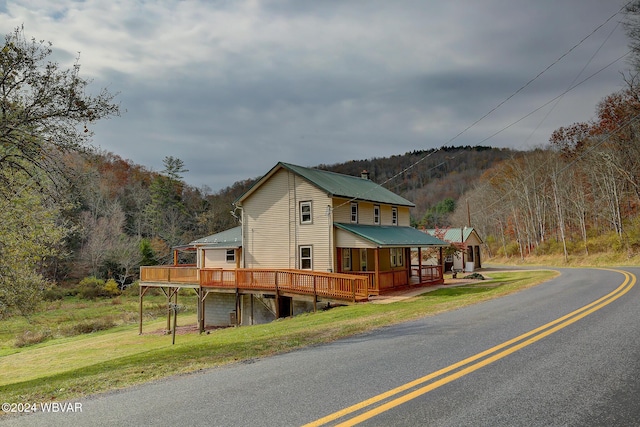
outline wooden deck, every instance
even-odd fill
[[[367,301],[370,296],[379,295],[401,289],[439,284],[444,283],[441,266],[412,266],[411,269],[385,272],[353,272],[353,274],[319,272],[304,270],[252,269],[200,269],[192,265],[175,265],[171,266],[160,266],[140,267],[140,288],[139,333],[142,334],[143,312],[143,297],[150,288],[159,288],[166,294],[168,306],[177,306],[178,293],[181,288],[193,289],[198,295],[198,307],[200,330],[204,331],[205,322],[204,313],[204,301],[210,292],[231,292],[239,294],[265,293],[275,295],[276,299],[282,296],[292,297],[299,296],[312,299],[315,311],[317,301],[325,300],[348,304]],[[171,330],[171,319],[172,313],[169,309],[167,320],[167,330]],[[175,318],[177,312],[173,314],[175,330]]]
[[[369,294],[369,279],[365,276],[350,274],[327,273],[303,270],[249,269],[199,269],[194,266],[154,266],[140,268],[140,286],[160,286],[201,287],[208,290],[233,290],[241,293],[246,292],[258,291],[312,296],[326,299],[350,302],[367,301]]]
[[[259,291],[313,296],[329,299],[350,302],[366,301],[370,295],[379,295],[408,286],[426,286],[444,283],[441,266],[413,266],[409,275],[406,270],[375,272],[328,273],[304,270],[270,269],[200,269],[195,266],[162,266],[140,267],[140,284],[144,286],[199,287],[207,289],[232,290],[242,292]]]

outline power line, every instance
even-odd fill
[[[332,211],[368,194],[376,188],[381,187],[412,169],[434,154],[441,150],[446,146],[450,144],[490,115],[517,95],[561,61],[620,13],[634,0],[631,0],[610,16],[587,35],[574,45],[567,51],[510,95],[478,119],[459,132],[438,148],[430,152],[410,165],[370,190],[365,193],[357,195],[332,209]],[[510,128],[566,94],[622,59],[631,52],[627,52],[578,83],[571,86],[560,94],[534,110],[519,119],[480,141],[478,144],[481,144]],[[428,170],[432,170],[445,163],[443,162]],[[455,159],[455,155],[448,160]]]

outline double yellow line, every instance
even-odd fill
[[[629,291],[636,283],[635,275],[619,270],[610,270],[623,274],[625,278],[624,282],[612,292],[589,304],[564,316],[510,340],[461,361],[359,403],[346,408],[307,424],[302,427],[315,427],[324,425],[356,413],[353,417],[340,422],[337,426],[352,426],[367,420],[464,376],[505,357],[550,335],[572,324],[616,300]],[[368,407],[381,402],[385,402],[366,411],[364,410]]]

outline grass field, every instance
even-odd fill
[[[557,274],[549,271],[527,271],[514,273],[492,273],[491,279],[463,286],[440,289],[406,300],[389,304],[361,304],[301,315],[262,325],[217,329],[208,334],[189,333],[176,335],[176,343],[172,346],[172,337],[161,332],[166,326],[166,299],[162,296],[145,296],[143,335],[138,334],[138,298],[134,295],[119,296],[117,301],[108,299],[91,302],[71,298],[50,303],[47,309],[30,318],[14,317],[0,322],[0,400],[7,402],[47,401],[69,399],[125,387],[176,374],[192,372],[242,360],[267,356],[311,345],[323,343],[385,326],[434,314],[505,295],[539,283]],[[180,301],[187,309],[178,315],[178,325],[196,325],[195,297],[186,295]]]

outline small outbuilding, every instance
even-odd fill
[[[447,256],[444,261],[444,271],[450,271],[454,270],[470,272],[482,267],[481,252],[481,246],[483,242],[478,233],[473,227],[457,228],[427,229],[425,232],[440,239],[452,244],[461,250],[452,255]]]

